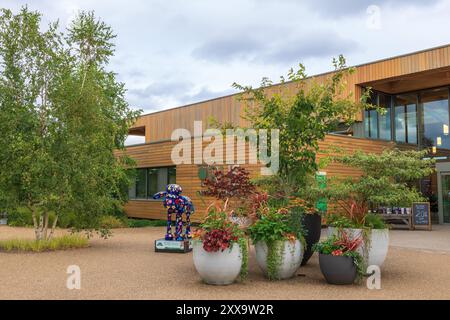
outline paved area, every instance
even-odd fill
[[[308,266],[300,268],[296,277],[289,280],[273,282],[265,280],[256,264],[254,250],[250,251],[250,274],[247,282],[225,287],[218,287],[206,285],[201,282],[194,268],[191,254],[174,254],[154,253],[153,248],[153,241],[164,234],[164,228],[122,229],[114,230],[114,236],[107,240],[93,238],[90,248],[69,251],[51,252],[35,254],[0,253],[0,266],[2,277],[0,284],[0,299],[238,299],[242,300],[249,299],[450,299],[450,227],[441,227],[432,232],[418,231],[391,231],[392,245],[386,262],[382,270],[382,290],[368,290],[364,284],[340,287],[326,284],[320,272],[317,256],[313,256]],[[69,265],[78,265],[81,269],[81,290],[67,290],[66,285],[67,276],[66,271]],[[33,230],[24,228],[13,228],[0,226],[0,239],[23,237],[33,237]]]
[[[450,225],[433,225],[432,231],[422,230],[408,231],[410,230],[390,230],[390,246],[409,248],[426,250],[435,251],[450,252]]]

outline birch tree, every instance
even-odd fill
[[[96,19],[92,12],[81,12],[63,33],[57,21],[44,28],[41,24],[41,14],[24,7],[16,14],[4,8],[0,12],[0,191],[2,206],[10,210],[20,207],[27,207],[32,213],[34,227],[37,240],[51,238],[60,216],[69,213],[76,213],[75,229],[100,230],[100,217],[113,207],[122,205],[126,199],[125,189],[130,181],[130,172],[126,169],[134,163],[127,157],[114,157],[114,150],[123,148],[128,129],[140,112],[130,110],[124,98],[124,85],[116,80],[116,75],[107,69],[109,60],[114,54],[114,35],[110,27],[103,22]],[[50,223],[50,212],[55,212],[55,219]]]

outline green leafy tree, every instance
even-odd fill
[[[121,206],[126,199],[125,189],[130,181],[130,172],[125,169],[134,163],[127,157],[114,157],[114,150],[124,148],[124,142],[129,128],[140,113],[130,109],[124,98],[124,85],[116,80],[115,74],[107,69],[109,60],[114,52],[114,35],[110,27],[95,18],[93,13],[80,12],[65,34],[60,31],[57,23],[51,23],[45,31],[41,27],[41,15],[24,7],[16,14],[6,9],[0,10],[0,121],[2,128],[0,135],[0,194],[2,206],[10,210],[20,207],[26,207],[31,211],[37,240],[51,238],[59,216],[76,212],[75,229],[100,230],[100,217],[117,206]],[[56,216],[50,226],[49,212],[55,212]]]
[[[338,58],[332,61],[336,71],[323,82],[318,83],[313,79],[307,79],[304,66],[300,64],[298,70],[291,69],[288,74],[288,84],[285,78],[281,77],[281,84],[276,88],[271,88],[272,82],[266,78],[263,79],[259,88],[255,89],[249,86],[243,86],[235,83],[233,86],[243,92],[241,98],[246,106],[245,118],[249,120],[254,129],[279,129],[279,170],[278,175],[286,185],[284,189],[292,189],[294,192],[306,184],[307,176],[317,171],[316,155],[319,148],[319,142],[325,138],[326,134],[336,130],[341,123],[350,124],[354,121],[355,115],[367,106],[368,91],[363,95],[360,101],[355,102],[352,94],[345,95],[346,77],[354,72],[353,68],[346,68],[344,56]]]
[[[330,163],[337,163],[357,169],[362,173],[360,177],[334,177],[329,179],[326,189],[312,188],[311,192],[327,198],[339,207],[345,216],[358,226],[365,225],[368,210],[372,207],[383,206],[400,206],[409,207],[414,202],[425,200],[416,187],[418,180],[431,175],[434,171],[435,160],[427,158],[428,150],[419,151],[411,150],[403,151],[395,149],[386,150],[381,154],[366,153],[358,151],[350,155],[329,156],[322,165],[326,166]]]

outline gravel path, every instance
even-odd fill
[[[450,299],[450,251],[436,251],[413,248],[402,248],[397,245],[402,241],[396,240],[396,246],[391,247],[387,260],[382,270],[382,290],[368,290],[364,284],[351,286],[332,286],[325,283],[319,269],[317,256],[313,256],[308,266],[300,268],[297,277],[286,281],[270,282],[264,279],[256,264],[254,250],[250,251],[249,278],[245,283],[239,283],[225,287],[218,287],[206,285],[201,282],[194,268],[191,254],[177,254],[155,253],[153,247],[154,240],[163,236],[165,228],[142,228],[140,229],[122,229],[114,230],[114,236],[107,240],[95,238],[91,242],[90,248],[68,251],[20,254],[14,253],[0,253],[0,268],[2,276],[0,283],[0,299],[243,299],[436,299]],[[78,265],[81,269],[81,290],[70,290],[66,289],[67,269],[68,265]],[[23,237],[33,237],[33,229],[0,226],[0,239]]]

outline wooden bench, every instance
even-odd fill
[[[399,227],[403,229],[406,229],[402,227],[406,227],[410,230],[414,230],[414,227],[412,221],[412,214],[378,214],[386,221],[392,221],[392,220],[405,222],[404,223],[404,225],[397,224],[393,224],[392,227],[394,228]]]

